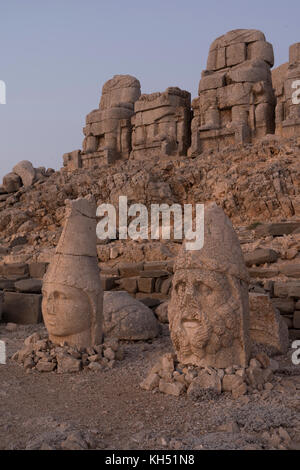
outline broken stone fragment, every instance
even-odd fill
[[[20,177],[25,188],[30,187],[34,182],[36,177],[36,173],[34,168],[31,162],[25,160],[20,162],[15,166],[14,165],[13,172],[16,174]]]
[[[124,340],[144,340],[151,339],[157,336],[159,332],[159,324],[152,311],[142,303],[130,296],[127,292],[121,291],[117,292],[104,292],[104,333],[106,337],[113,337]]]
[[[254,343],[266,346],[272,353],[283,354],[287,352],[289,345],[289,340],[288,329],[282,317],[274,307],[268,295],[257,294],[255,293],[250,293],[249,297],[250,311],[250,335],[251,339]]]
[[[16,173],[9,173],[3,177],[3,185],[4,191],[6,191],[8,193],[12,193],[17,191],[21,188],[22,184],[21,179]]]
[[[151,391],[158,387],[159,385],[160,379],[159,375],[154,373],[151,373],[141,382],[140,387],[145,390]]]
[[[218,376],[216,372],[210,374],[205,371],[201,371],[197,377],[193,379],[188,389],[187,394],[191,395],[195,398],[201,397],[203,395],[203,391],[209,391],[215,394],[221,394],[222,389],[220,376]]]
[[[81,369],[81,361],[70,356],[65,354],[64,354],[57,356],[57,372],[60,373],[75,373],[80,371]]]
[[[176,396],[177,397],[181,395],[185,389],[185,385],[181,383],[177,382],[173,383],[166,382],[165,380],[161,379],[160,378],[159,384],[159,388],[160,392],[170,395]]]

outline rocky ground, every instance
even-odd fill
[[[123,342],[124,360],[115,362],[109,367],[86,368],[73,374],[63,374],[26,369],[10,357],[22,348],[25,338],[35,332],[46,334],[43,324],[7,328],[6,324],[0,322],[0,340],[6,341],[9,358],[7,365],[0,365],[0,449],[296,449],[300,449],[300,366],[292,367],[291,358],[292,350],[284,357],[276,358],[280,366],[274,377],[272,390],[257,390],[234,400],[229,392],[213,398],[207,396],[197,400],[186,394],[178,397],[141,389],[140,385],[160,357],[172,349],[167,325],[161,325],[162,333],[155,341]],[[57,172],[40,172],[38,179],[29,185],[10,192],[0,189],[0,264],[9,268],[17,263],[49,262],[59,239],[65,214],[65,200],[93,194],[99,204],[105,202],[117,204],[119,195],[126,195],[129,203],[182,203],[216,201],[232,220],[237,230],[251,278],[250,291],[269,295],[287,322],[294,339],[299,339],[300,331],[300,236],[297,229],[281,235],[263,232],[261,224],[281,221],[300,222],[299,166],[300,142],[296,140],[283,140],[271,135],[255,145],[228,149],[218,153],[210,153],[194,158],[117,162],[113,165],[91,170],[79,170],[69,174],[64,170]],[[99,261],[103,272],[115,277],[121,262],[138,263],[174,260],[180,244],[171,242],[112,242],[98,245]],[[29,277],[4,274],[4,289],[40,293],[41,281],[34,291],[19,286],[7,287],[7,282],[14,283]],[[30,273],[30,277],[41,279],[39,275]]]
[[[273,390],[258,391],[233,400],[230,393],[222,393],[219,397],[195,399],[185,394],[179,397],[165,395],[157,391],[149,392],[141,389],[140,384],[151,368],[164,353],[172,351],[168,326],[163,325],[161,334],[157,339],[146,342],[123,342],[125,356],[122,361],[116,361],[113,367],[95,371],[87,369],[71,374],[59,374],[55,372],[42,373],[35,370],[27,370],[11,359],[0,368],[1,379],[0,396],[0,449],[129,449],[175,449],[179,450],[202,449],[300,449],[300,368],[292,367],[291,358],[292,350],[284,357],[276,357],[280,364],[279,371],[275,373]],[[0,339],[6,341],[9,358],[23,346],[24,339],[35,332],[46,334],[43,325],[19,326],[12,331],[3,323],[0,327]]]

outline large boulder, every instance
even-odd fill
[[[36,172],[31,162],[25,160],[20,162],[15,166],[14,165],[13,172],[15,173],[20,177],[25,187],[30,187],[34,182],[36,178]]]
[[[8,193],[12,193],[17,191],[21,188],[22,184],[21,178],[16,173],[10,172],[12,173],[9,173],[3,177],[3,186],[4,190]]]
[[[159,325],[152,311],[146,306],[132,297],[126,291],[118,291],[116,292],[104,292],[104,305],[103,309],[104,317],[104,335],[118,338],[124,340],[146,340],[151,339],[157,336],[159,332]]]

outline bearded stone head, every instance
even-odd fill
[[[248,363],[250,346],[249,331],[248,276],[238,239],[229,220],[223,211],[215,204],[210,204],[205,207],[204,247],[198,251],[187,251],[184,243],[176,261],[172,293],[168,311],[172,341],[180,362],[200,366],[208,366],[224,368],[234,365],[244,366]]]

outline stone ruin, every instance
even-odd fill
[[[138,159],[151,158],[157,156],[175,156],[186,155],[190,144],[191,96],[189,92],[181,90],[176,87],[171,87],[162,93],[144,94],[136,102],[134,108],[135,113],[132,119],[133,126],[132,145],[132,155],[134,159]]]
[[[277,100],[276,111],[276,134],[280,136],[289,138],[296,136],[300,136],[300,105],[292,103],[292,95],[297,90],[293,87],[293,83],[300,80],[300,43],[297,43],[290,46],[289,53],[289,62],[279,67],[273,71],[273,83]]]
[[[116,75],[103,86],[100,108],[88,114],[84,134],[83,148],[64,155],[64,166],[69,172],[78,168],[90,168],[112,163],[119,159],[150,159],[154,157],[175,156],[195,156],[207,151],[218,151],[230,146],[253,143],[269,134],[275,133],[284,137],[300,136],[300,106],[292,103],[292,83],[300,77],[300,42],[290,47],[290,61],[271,72],[274,62],[273,46],[267,42],[264,34],[257,30],[238,29],[231,31],[215,40],[210,47],[206,70],[203,71],[198,90],[198,97],[191,102],[190,93],[175,87],[170,87],[163,93],[141,94],[139,81],[129,75]]]
[[[82,151],[78,150],[65,154],[63,158],[65,167],[70,170],[78,168],[90,168],[104,164],[112,163],[118,159],[128,159],[131,151],[131,118],[134,113],[134,103],[140,96],[140,83],[136,78],[129,75],[117,75],[105,83],[102,89],[102,95],[99,108],[88,114],[86,118],[86,126],[83,130],[85,136]]]
[[[202,77],[199,84],[199,96],[193,102],[194,117],[192,123],[192,143],[190,154],[198,154],[206,150],[219,150],[225,147],[252,142],[270,133],[274,133],[274,119],[275,97],[272,87],[271,68],[274,64],[273,46],[267,42],[263,33],[256,30],[234,30],[220,37],[213,42],[210,48],[206,70],[202,72]]]

